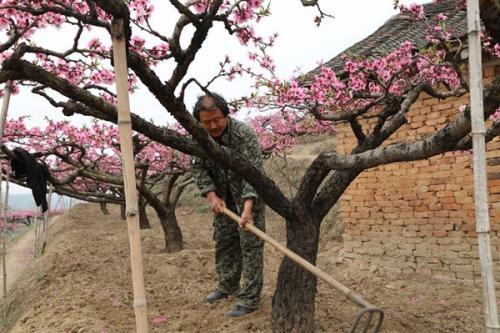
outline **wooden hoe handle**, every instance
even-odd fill
[[[374,306],[365,300],[359,295],[323,271],[295,253],[253,225],[251,224],[246,224],[245,229],[254,234],[284,254],[293,261],[320,279],[341,292],[350,300],[369,311],[379,312],[382,320],[383,317],[383,312],[381,309]],[[224,208],[224,213],[234,221],[241,223],[242,219],[236,214],[227,208]],[[358,317],[357,322],[360,321]]]

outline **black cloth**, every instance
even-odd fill
[[[51,180],[51,177],[48,169],[46,165],[36,161],[36,159],[27,151],[21,148],[15,148],[13,151],[17,157],[11,159],[10,164],[13,177],[16,178],[27,177],[27,185],[32,189],[32,193],[37,207],[41,205],[42,207],[42,212],[44,212],[48,209],[47,198],[47,182]]]

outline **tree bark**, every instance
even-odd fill
[[[481,18],[485,26],[486,30],[490,35],[493,38],[494,42],[500,42],[500,22],[499,18],[500,12],[500,0],[479,0],[480,8],[480,12]]]
[[[289,259],[285,257],[280,266],[277,284],[272,303],[272,316],[271,320],[273,333],[287,333],[292,332],[309,333],[314,332],[315,327],[314,323],[315,301],[317,278]],[[319,228],[320,224],[303,214],[299,220],[287,220],[287,246],[293,251],[315,265],[317,256],[319,239]]]
[[[146,204],[145,200],[139,200],[139,220],[140,228],[141,230],[146,229],[151,229],[151,226],[147,215],[146,208],[147,202]]]
[[[105,215],[109,215],[109,211],[108,211],[106,203],[102,202],[100,204],[100,208],[104,216]]]
[[[162,228],[165,238],[165,252],[170,253],[181,251],[184,247],[183,246],[183,238],[182,233],[177,221],[175,211],[175,207],[168,207],[164,213],[158,214]]]

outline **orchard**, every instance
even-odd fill
[[[153,17],[162,15],[151,0],[86,0],[0,0],[0,86],[12,85],[12,99],[22,89],[28,89],[66,117],[68,121],[48,121],[45,127],[27,125],[24,118],[6,122],[2,151],[7,157],[13,147],[23,147],[49,167],[55,192],[88,201],[124,205],[127,191],[121,164],[125,159],[120,143],[121,127],[130,124],[133,188],[139,195],[139,210],[144,215],[146,205],[152,206],[161,222],[167,253],[184,249],[182,233],[174,210],[184,190],[192,181],[189,164],[192,157],[211,160],[249,184],[268,207],[286,221],[286,247],[314,265],[317,261],[322,223],[352,183],[365,170],[393,163],[422,160],[453,151],[460,152],[472,149],[471,104],[461,106],[457,116],[424,137],[404,142],[389,142],[394,134],[409,122],[409,111],[424,94],[442,101],[465,96],[473,90],[468,67],[459,56],[466,47],[444,14],[426,14],[423,5],[394,4],[406,18],[425,27],[425,46],[407,40],[394,47],[390,52],[364,57],[344,55],[339,69],[323,64],[311,72],[297,74],[284,80],[276,73],[280,66],[270,55],[279,35],[259,36],[259,25],[272,18],[269,2],[258,0],[169,0],[170,10],[177,12],[178,21],[155,26]],[[215,82],[245,77],[251,82],[252,93],[230,100],[230,116],[245,120],[258,136],[264,155],[276,155],[299,144],[302,137],[317,135],[334,136],[339,126],[347,126],[355,138],[355,147],[347,154],[331,151],[316,154],[301,176],[298,187],[290,196],[267,174],[247,158],[214,140],[191,112],[190,91],[210,95]],[[280,264],[270,319],[273,332],[315,332],[317,278],[286,256]],[[224,31],[224,38],[235,38],[247,51],[247,60],[227,56],[213,64],[214,74],[210,80],[199,79],[190,69],[200,57],[204,44],[217,29]],[[499,2],[480,1],[483,26],[480,43],[484,57],[500,58]],[[142,117],[141,110],[132,110],[129,120],[120,120],[122,93],[133,99],[139,87],[145,89],[166,116],[171,116],[172,122],[166,127]],[[484,108],[486,142],[496,140],[500,133],[500,77],[497,73],[485,87],[481,102]],[[71,47],[63,51],[46,46],[36,36],[52,28],[72,30]],[[115,91],[115,84],[119,84],[118,53],[111,43],[119,34],[125,41],[126,81],[122,82],[128,91]],[[322,10],[321,1],[302,1],[303,6],[315,8],[316,17],[309,23],[319,25],[336,18]],[[90,125],[78,126],[69,122],[75,114],[91,118]],[[456,11],[466,11],[465,1],[437,1],[452,4]],[[123,31],[117,31],[117,24],[123,24]]]

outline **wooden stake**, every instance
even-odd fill
[[[115,70],[117,95],[118,101],[118,122],[120,137],[120,143],[125,192],[127,226],[128,230],[131,255],[132,279],[134,298],[134,306],[136,322],[136,332],[141,333],[146,333],[148,329],[147,313],[144,282],[139,223],[138,206],[135,172],[135,163],[133,154],[131,122],[128,89],[128,75],[126,57],[126,38],[124,30],[124,24],[122,19],[113,19],[112,24],[113,55]]]
[[[47,202],[48,200],[48,208],[44,215],[44,226],[43,241],[42,245],[41,254],[43,255],[45,250],[48,239],[48,231],[50,219],[51,202],[52,198],[53,186],[51,185],[50,184],[48,196]]]
[[[3,219],[2,242],[2,261],[3,283],[3,323],[6,327],[7,319],[8,300],[7,295],[8,291],[7,290],[7,268],[6,264],[7,246],[7,221],[8,223],[7,214],[8,207],[9,185],[9,170],[7,167],[6,182],[6,187],[4,196],[3,207]]]
[[[6,235],[7,221],[8,197],[9,185],[9,180],[8,169],[7,167],[5,199],[3,203],[3,222],[4,224],[2,230],[2,260],[3,282],[3,312],[2,317],[3,321],[3,325],[5,328],[7,317],[7,277],[6,258],[7,252],[6,248],[7,239]],[[5,86],[4,94],[1,112],[0,117],[0,146],[3,142],[3,137],[4,133],[5,123],[7,117],[10,100],[12,89],[12,81],[8,80]],[[0,192],[1,190],[3,177],[0,177]]]
[[[469,55],[469,66],[471,110],[471,132],[473,143],[473,164],[474,186],[474,197],[476,217],[476,228],[481,268],[481,273],[483,281],[483,293],[485,312],[485,332],[489,333],[496,332],[500,332],[500,327],[498,319],[496,300],[495,283],[493,273],[493,267],[490,244],[490,226],[489,221],[485,143],[485,130],[483,100],[482,69],[482,55],[480,37],[480,33],[481,29],[480,25],[479,6],[478,0],[467,0],[468,41]]]
[[[7,81],[5,87],[3,101],[0,118],[0,143],[2,142],[3,138],[5,123],[8,112],[8,111],[12,89],[12,81]]]
[[[35,260],[37,256],[37,252],[38,234],[38,208],[39,207],[35,206],[35,213],[33,225],[34,225],[34,240],[33,253],[33,257]]]

